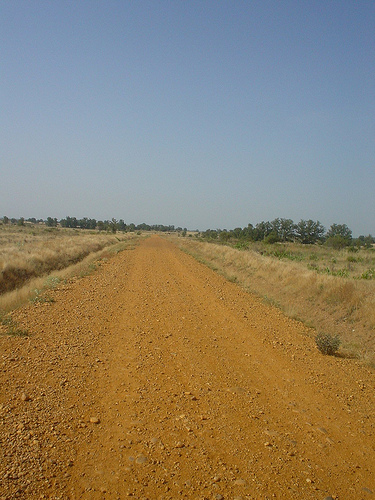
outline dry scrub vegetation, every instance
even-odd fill
[[[375,266],[375,254],[373,250],[360,250],[355,253],[345,250],[335,250],[315,245],[283,244],[266,245],[261,243],[250,244],[241,250],[229,246],[204,242],[191,238],[175,238],[180,247],[230,280],[235,282],[279,307],[289,316],[302,321],[317,332],[326,332],[332,335],[339,335],[342,340],[342,347],[340,351],[342,355],[359,357],[370,364],[375,365],[375,279],[373,279],[373,270]]]
[[[41,300],[41,294],[45,289],[56,286],[61,280],[74,275],[85,274],[96,265],[95,261],[101,258],[105,258],[106,253],[118,251],[131,243],[136,237],[134,233],[122,234],[103,233],[74,229],[62,229],[39,227],[0,226],[0,310],[7,311],[21,304],[27,299]],[[53,272],[53,277],[47,275]]]

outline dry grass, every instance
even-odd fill
[[[267,245],[260,243],[250,246],[250,249],[254,250],[278,259],[282,261],[293,261],[298,262],[307,269],[312,270],[319,274],[358,279],[370,279],[375,278],[375,250],[361,249],[357,249],[345,248],[341,250],[336,250],[325,246],[313,245],[304,245],[297,243],[290,243]]]
[[[0,310],[8,311],[20,305],[29,299],[35,299],[45,289],[66,278],[87,273],[96,265],[96,261],[111,252],[116,252],[131,244],[137,236],[132,233],[116,235],[110,234],[67,229],[49,230],[42,228],[0,227]],[[47,276],[53,271],[53,279]]]
[[[347,262],[348,252],[331,250],[320,247],[301,248],[295,247],[293,251],[300,254],[300,258],[276,256],[275,252],[286,251],[280,246],[254,245],[253,249],[240,250],[223,245],[203,242],[190,238],[175,238],[181,248],[233,281],[279,307],[289,316],[300,320],[309,326],[317,330],[340,336],[342,340],[342,353],[365,358],[375,362],[375,279],[358,279],[367,267],[374,266],[374,252],[365,250],[353,255],[359,259],[355,262]],[[309,266],[311,253],[314,252],[313,263],[319,263],[319,268],[324,268],[329,260],[337,270],[345,262],[352,264],[351,273],[342,273],[337,275],[333,272],[321,272],[318,268]],[[309,258],[304,258],[303,251]],[[289,245],[288,252],[292,251]],[[357,269],[353,266],[358,263]]]

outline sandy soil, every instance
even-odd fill
[[[14,313],[14,319],[31,334],[26,338],[0,335],[0,499],[26,498],[79,499],[237,499],[369,499],[375,497],[375,373],[353,360],[322,356],[317,350],[309,332],[302,324],[284,317],[280,311],[265,304],[195,261],[164,239],[155,236],[143,241],[136,249],[125,251],[103,264],[94,274],[67,284],[52,292],[55,302],[31,305]]]

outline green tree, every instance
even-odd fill
[[[346,247],[350,245],[350,242],[339,234],[335,234],[337,235],[331,236],[326,240],[325,245],[335,249],[338,250]]]
[[[257,241],[263,240],[271,233],[273,228],[272,227],[271,223],[269,221],[265,222],[263,221],[257,224],[256,225],[253,233],[254,235],[254,240]]]
[[[250,222],[247,227],[243,228],[242,233],[243,233],[243,237],[248,240],[253,240],[254,238],[254,228],[252,224]]]
[[[56,227],[57,225],[57,220],[56,218],[48,217],[47,218],[46,223],[47,227]]]
[[[327,238],[336,237],[334,236],[339,236],[348,241],[349,245],[352,239],[352,232],[346,224],[332,224],[330,228],[327,233]]]
[[[241,238],[243,235],[243,231],[241,227],[235,227],[231,232],[231,236],[232,236],[237,239],[241,239]]]
[[[103,221],[98,221],[97,224],[98,230],[101,231],[105,230],[105,225]]]
[[[217,239],[218,237],[218,232],[219,231],[215,230],[208,229],[202,233],[202,237],[209,239]]]
[[[372,248],[372,247],[375,242],[375,238],[370,234],[368,236],[364,237],[363,243],[364,241],[364,246],[367,248]]]
[[[109,227],[113,234],[114,232],[114,235],[117,231],[117,220],[114,218],[112,218],[111,223],[110,221]]]
[[[88,219],[87,217],[82,218],[84,219],[79,219],[77,222],[79,228],[83,229],[87,229]]]
[[[127,227],[123,219],[120,219],[118,223],[118,228],[120,231],[124,231],[125,232],[127,228]]]
[[[95,230],[97,225],[97,223],[96,219],[88,219],[87,228],[93,230]]]
[[[224,230],[220,232],[219,236],[219,240],[223,242],[227,242],[230,238],[230,233],[226,230]]]
[[[332,224],[329,230],[326,235],[327,236],[326,245],[336,249],[341,249],[346,247],[350,245],[352,241],[352,232],[346,224]]]
[[[60,220],[60,225],[63,227],[71,228],[75,228],[78,226],[78,222],[76,218],[77,217],[72,217],[68,216],[64,219]]]
[[[282,218],[280,221],[279,238],[280,236],[281,241],[293,241],[295,237],[295,225],[292,219],[288,219]]]
[[[277,236],[278,240],[283,242],[288,241],[293,241],[295,234],[295,226],[293,220],[289,219],[281,218],[277,218],[270,222],[272,229],[270,234],[274,234],[271,239],[275,240],[275,235]]]
[[[311,219],[307,221],[302,220],[296,225],[295,229],[296,237],[301,243],[306,244],[313,244],[319,241],[323,238],[325,230],[324,226],[318,221],[315,222]]]
[[[9,218],[7,216],[3,216],[3,224],[7,225],[9,222]]]

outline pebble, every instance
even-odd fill
[[[31,399],[31,397],[26,393],[22,393],[21,396],[21,400],[24,401],[30,401]]]
[[[136,462],[138,464],[143,464],[147,462],[147,457],[141,454],[137,457]]]
[[[231,392],[233,394],[245,394],[246,392],[247,391],[243,388],[238,386],[233,387],[229,388],[229,392]]]
[[[90,423],[97,424],[101,423],[100,422],[100,419],[97,417],[94,416],[90,417]]]
[[[242,479],[238,479],[234,481],[234,484],[240,486],[244,486],[246,485],[246,481]]]

